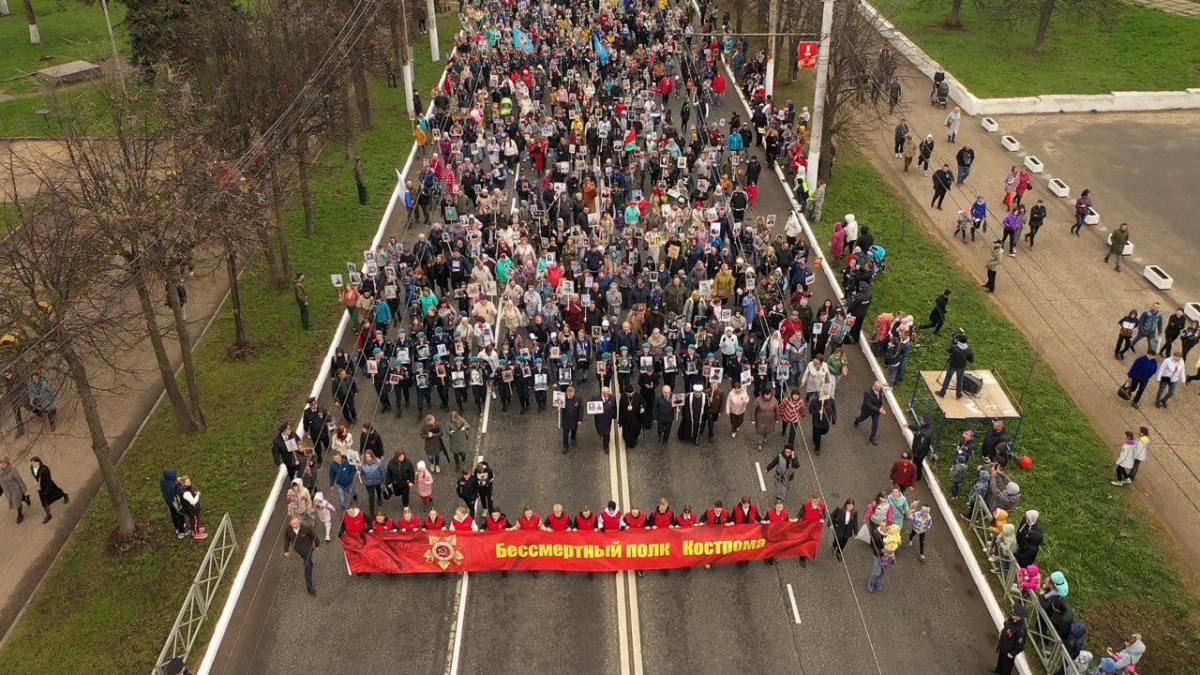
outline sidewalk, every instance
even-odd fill
[[[43,513],[33,494],[34,506],[26,508],[26,521],[20,525],[15,524],[15,514],[6,510],[0,515],[0,565],[0,634],[5,637],[96,495],[101,499],[109,499],[102,487],[85,420],[70,384],[61,387],[58,398],[59,417],[56,431],[52,433],[37,419],[27,424],[26,435],[16,440],[11,418],[4,418],[0,447],[20,471],[29,489],[34,489],[27,462],[30,455],[38,455],[51,468],[55,480],[72,498],[68,506],[59,502],[51,507],[54,520],[42,525]],[[163,390],[155,359],[147,338],[128,350],[124,366],[136,374],[121,374],[119,389],[112,391],[118,378],[109,370],[98,367],[91,373],[110,446],[115,456],[122,456],[157,402]],[[197,275],[189,284],[186,308],[193,341],[198,341],[225,296],[229,280],[222,265],[203,276]],[[164,328],[173,322],[160,291],[154,295],[159,311],[159,325]],[[169,338],[164,341],[173,364],[180,365],[177,343]],[[127,302],[137,304],[136,296],[131,292]]]
[[[1121,274],[1102,262],[1107,234],[1121,222],[1129,221],[1138,259],[1188,259],[1196,243],[1178,217],[1168,220],[1150,216],[1166,208],[1158,202],[1191,196],[1160,184],[1154,192],[1131,189],[1134,174],[1172,171],[1191,177],[1200,166],[1173,167],[1154,154],[1168,152],[1176,138],[1160,139],[1161,148],[1149,153],[1158,166],[1128,160],[1105,164],[1073,154],[1050,157],[1061,150],[1056,137],[1067,128],[1088,133],[1111,119],[1106,115],[1060,115],[1031,118],[1002,118],[1000,134],[986,134],[977,119],[964,116],[956,146],[945,140],[945,110],[927,104],[928,79],[905,62],[898,71],[910,100],[881,125],[864,151],[898,193],[907,196],[914,211],[981,282],[991,239],[1000,237],[999,219],[992,219],[988,233],[967,246],[952,237],[956,210],[969,205],[979,193],[1003,216],[1003,179],[1012,164],[1020,165],[1025,154],[1035,154],[1046,163],[1048,173],[1063,178],[1072,188],[1071,199],[1059,199],[1047,190],[1044,177],[1035,175],[1035,190],[1024,199],[1027,206],[1043,198],[1049,213],[1032,252],[1023,242],[1015,258],[1005,256],[998,273],[996,302],[1037,348],[1102,437],[1116,450],[1125,430],[1147,425],[1153,433],[1150,456],[1132,489],[1145,497],[1196,573],[1200,567],[1200,444],[1192,431],[1200,426],[1200,410],[1195,387],[1180,387],[1169,410],[1157,410],[1147,398],[1139,410],[1115,396],[1130,363],[1113,359],[1117,320],[1132,308],[1143,310],[1158,300],[1167,315],[1176,309],[1178,301],[1152,288],[1140,275],[1144,263],[1125,258]],[[952,189],[941,212],[929,206],[933,183],[914,166],[906,176],[892,152],[892,129],[902,115],[918,140],[933,133],[936,143],[932,164],[935,169],[944,162],[954,167],[954,155],[964,143],[974,148],[977,155],[967,185]],[[1067,232],[1073,219],[1073,199],[1083,187],[1091,188],[1103,219],[1101,225],[1087,228],[1078,239]],[[1196,299],[1195,265],[1174,266],[1187,279],[1177,281],[1172,297]],[[1130,135],[1143,123],[1171,122],[1172,118],[1121,114],[1121,128]],[[1037,124],[1055,129],[1041,147],[1013,130]],[[1000,145],[999,135],[1013,132],[1022,142],[1022,153],[1010,153]],[[1072,180],[1072,174],[1091,170],[1102,182],[1084,185]],[[1117,154],[1101,135],[1088,152]],[[1080,480],[1111,481],[1111,475],[1079,476]],[[1188,372],[1197,355],[1191,353]]]
[[[1191,0],[1131,0],[1137,4],[1162,10],[1162,11],[1189,17],[1194,18],[1200,18],[1200,4]]]

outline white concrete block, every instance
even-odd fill
[[[1189,302],[1184,304],[1183,309],[1184,307],[1185,315],[1191,320],[1196,321],[1200,321],[1200,302]]]
[[[981,125],[987,132],[992,133],[999,131],[999,124],[991,117],[983,117],[981,120]]]
[[[1084,221],[1086,225],[1098,225],[1100,222],[1100,217],[1097,211],[1093,208],[1089,207],[1085,216]]]
[[[1070,188],[1065,182],[1057,178],[1052,178],[1047,183],[1049,190],[1058,197],[1065,198],[1070,195]]]
[[[1160,267],[1156,265],[1147,265],[1143,271],[1143,277],[1146,279],[1156,288],[1163,291],[1171,289],[1173,285],[1173,278]]]
[[[1042,173],[1044,170],[1044,165],[1038,157],[1031,155],[1029,155],[1024,158],[1024,166],[1029,169],[1031,173],[1038,174]]]
[[[1001,143],[1008,151],[1013,152],[1019,151],[1020,147],[1019,141],[1014,137],[1010,135],[1005,135],[1001,137]]]

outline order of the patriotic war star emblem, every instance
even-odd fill
[[[444,570],[452,564],[461,565],[464,556],[456,547],[456,535],[443,536],[429,535],[430,548],[425,553],[425,558],[428,563],[435,563]]]

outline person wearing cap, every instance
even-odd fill
[[[302,418],[302,428],[304,432],[312,441],[316,456],[316,463],[318,467],[323,463],[324,452],[329,448],[331,419],[327,412],[317,404],[317,397],[309,397]]]
[[[709,406],[709,397],[702,384],[697,383],[692,386],[691,391],[686,394],[681,413],[681,419],[678,436],[681,441],[690,441],[695,445],[699,443],[700,437],[705,427]]]
[[[996,646],[997,656],[997,662],[993,672],[1003,675],[1011,675],[1014,667],[1016,658],[1024,651],[1027,634],[1027,628],[1025,620],[1027,611],[1023,604],[1015,604],[1011,611],[1009,619],[1005,623],[1000,632]]]

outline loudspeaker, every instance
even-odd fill
[[[983,380],[979,377],[970,373],[964,373],[963,380],[963,391],[970,395],[978,395],[981,391],[983,384]]]

